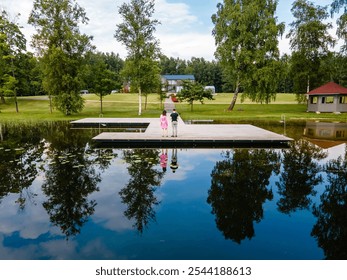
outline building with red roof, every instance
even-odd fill
[[[333,82],[328,83],[315,89],[314,89],[307,93],[308,97],[308,102],[307,111],[312,112],[333,112],[337,113],[342,112],[347,112],[347,88],[341,86]]]

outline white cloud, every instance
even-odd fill
[[[170,34],[164,35],[166,34],[161,34],[161,45],[162,51],[166,56],[171,57],[178,57],[182,59],[189,59],[194,56],[195,57],[203,57],[208,60],[212,60],[215,49],[214,46],[214,41],[211,35],[205,34],[190,32],[179,34],[174,36]]]
[[[197,17],[190,12],[190,8],[187,4],[183,3],[169,3],[165,0],[157,0],[155,8],[156,10],[154,17],[158,19],[161,23],[164,30],[169,31],[174,33],[178,33],[182,31],[188,31],[190,26],[199,22]]]
[[[5,234],[9,234],[13,232],[18,232],[22,238],[34,239],[45,233],[50,232],[50,226],[47,224],[48,214],[42,206],[42,204],[38,197],[34,204],[28,200],[25,207],[24,211],[18,214],[19,209],[19,205],[13,202],[19,198],[19,194],[11,194],[2,199],[0,206],[0,218],[1,222],[0,227],[0,232]],[[18,217],[15,219],[11,218],[14,216]]]

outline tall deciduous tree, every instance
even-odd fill
[[[33,6],[28,22],[36,28],[37,33],[33,35],[32,45],[36,48],[42,60],[44,73],[43,86],[45,90],[53,100],[54,106],[67,115],[81,111],[84,103],[82,98],[79,93],[80,89],[80,82],[78,78],[79,69],[82,64],[82,58],[86,51],[91,50],[91,38],[79,32],[79,23],[87,23],[88,20],[84,9],[77,4],[75,0],[35,0]]]
[[[215,38],[215,43],[217,47],[215,55],[220,62],[225,76],[234,84],[234,96],[228,110],[232,110],[235,104],[241,87],[252,100],[260,102],[269,102],[275,98],[275,94],[277,87],[277,80],[279,64],[278,35],[282,33],[284,29],[284,24],[277,24],[277,19],[275,15],[278,0],[225,0],[217,5],[217,13],[212,16],[212,21],[214,24],[213,34]]]
[[[329,32],[333,24],[322,22],[328,18],[327,8],[316,5],[306,0],[296,0],[293,5],[291,10],[295,19],[290,25],[291,28],[287,36],[290,40],[290,46],[293,51],[293,58],[297,58],[292,62],[296,67],[294,73],[296,77],[301,76],[306,78],[306,92],[310,91],[310,86],[311,80],[314,81],[314,78],[317,74],[317,69],[319,69],[320,59],[329,53],[329,47],[334,46],[335,42]],[[299,86],[302,84],[302,79],[296,79],[294,76],[294,90],[296,89],[297,93],[303,93]]]
[[[4,103],[4,95],[10,95],[14,97],[16,108],[16,112],[18,112],[17,91],[17,87],[18,81],[16,73],[17,73],[17,64],[18,58],[22,52],[26,50],[26,40],[18,25],[13,21],[10,20],[8,15],[6,11],[2,11],[0,15],[0,92],[1,102]]]
[[[159,56],[159,43],[155,37],[154,33],[159,22],[158,20],[152,18],[154,11],[154,0],[131,0],[130,3],[123,3],[120,7],[118,11],[123,19],[122,23],[117,25],[115,36],[117,40],[124,44],[128,52],[128,54],[123,72],[124,76],[130,80],[132,89],[137,89],[139,98],[139,109],[138,114],[141,115],[142,111],[142,91],[145,89],[151,88],[155,89],[158,83],[159,75],[160,71],[159,64],[157,60]]]
[[[331,5],[331,14],[339,13],[341,9],[344,9],[344,13],[337,19],[337,36],[344,42],[342,46],[341,47],[341,52],[345,54],[347,54],[347,0],[334,0]]]

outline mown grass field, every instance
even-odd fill
[[[231,122],[246,122],[251,120],[266,121],[278,121],[285,117],[287,122],[301,120],[332,121],[347,121],[347,114],[322,113],[320,114],[306,112],[306,105],[296,103],[294,94],[278,94],[276,100],[270,104],[256,104],[246,99],[242,104],[239,99],[233,111],[228,111],[227,109],[233,95],[231,94],[224,93],[216,95],[214,100],[206,100],[204,104],[194,103],[192,112],[188,103],[176,103],[176,108],[184,120],[217,120]],[[49,100],[45,97],[18,97],[19,113],[16,112],[14,103],[12,99],[7,99],[5,104],[0,104],[0,121],[27,121],[31,122],[44,121],[74,120],[89,117],[100,117],[100,103],[98,97],[93,94],[82,95],[85,100],[85,107],[83,111],[77,114],[66,116],[59,111],[55,110],[51,114],[49,108]],[[138,94],[118,94],[104,96],[102,117],[138,117]],[[149,94],[145,110],[145,99],[143,96],[142,113],[141,117],[159,117],[163,107],[158,98],[158,94]]]

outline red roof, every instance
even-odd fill
[[[330,82],[322,86],[308,92],[308,94],[315,94],[313,95],[322,94],[347,94],[347,88],[341,86],[333,82]]]

